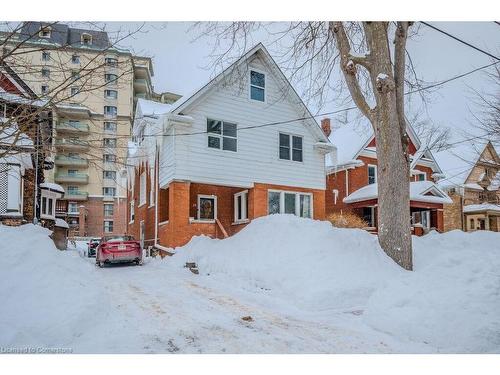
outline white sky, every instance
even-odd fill
[[[189,29],[192,24],[184,22],[168,22],[166,23],[147,23],[145,27],[146,32],[126,41],[134,49],[134,53],[147,55],[153,58],[155,75],[153,81],[156,91],[170,91],[182,94],[188,93],[205,83],[215,72],[209,67],[211,60],[209,56],[214,38],[206,37],[195,41],[198,32]],[[413,60],[420,78],[428,82],[440,81],[475,68],[492,62],[491,58],[427,27],[422,25],[419,34],[408,43],[408,50]],[[478,72],[466,77],[446,84],[433,93],[428,95],[427,113],[423,112],[421,106],[413,106],[411,110],[420,109],[423,117],[440,126],[446,126],[456,129],[470,130],[473,119],[470,112],[475,109],[472,99],[471,87],[477,90],[491,90],[490,84],[483,73]],[[433,22],[434,25],[495,55],[500,55],[500,26],[492,22],[447,22],[443,23]],[[263,42],[273,52],[273,47],[268,45],[272,39],[263,31],[253,36],[252,43]],[[111,30],[119,27],[133,29],[138,24],[112,23],[107,26]],[[345,104],[331,103],[319,112],[331,111],[343,108]],[[317,113],[317,109],[312,102],[310,106],[313,113]]]

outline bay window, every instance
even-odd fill
[[[300,217],[308,218],[312,218],[312,195],[309,193],[305,193],[282,191],[268,191],[268,214],[293,214]]]

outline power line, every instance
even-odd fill
[[[474,49],[488,56],[497,60],[500,60],[500,58],[490,53],[463,40],[459,38],[454,36],[451,34],[432,25],[426,22],[423,21],[419,21],[423,24],[447,36],[457,41]]]

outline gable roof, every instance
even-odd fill
[[[337,155],[336,160],[327,160],[326,165],[330,170],[338,170],[345,166],[360,165],[359,161],[355,161],[365,149],[372,151],[376,151],[376,147],[369,147],[375,137],[372,125],[367,120],[363,120],[356,123],[345,124],[337,128],[332,130],[330,137],[331,142],[337,147]],[[411,141],[417,150],[413,156],[411,166],[412,170],[422,158],[425,157],[431,160],[435,166],[435,172],[443,173],[430,149],[423,145],[411,124],[407,120],[407,133]]]
[[[272,70],[276,77],[278,82],[282,85],[286,93],[290,95],[299,106],[304,114],[302,119],[307,126],[320,142],[331,143],[324,133],[315,118],[309,110],[296,91],[262,43],[257,44],[232,64],[210,81],[200,88],[194,91],[190,95],[186,95],[173,103],[171,113],[176,114],[181,114],[192,105],[199,100],[214,87],[223,80],[238,69],[254,55],[259,55]]]

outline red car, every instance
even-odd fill
[[[142,264],[142,251],[140,241],[135,240],[132,236],[126,235],[115,235],[113,236],[106,236],[102,238],[97,248],[96,263],[99,267],[103,267],[105,264],[129,262],[134,262],[138,265]]]

